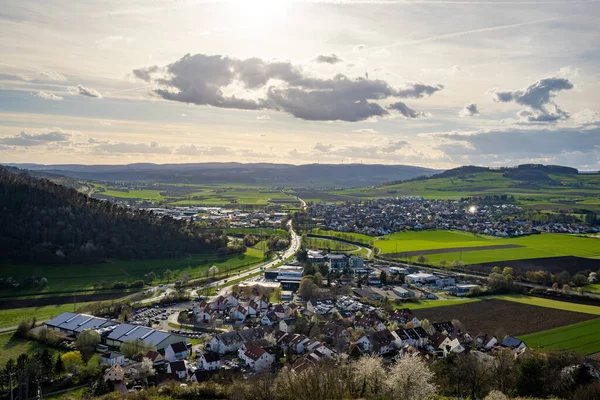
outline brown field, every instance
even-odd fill
[[[495,266],[502,268],[506,266],[513,267],[517,274],[524,274],[528,271],[544,270],[553,273],[558,273],[562,271],[566,271],[573,275],[580,271],[588,269],[594,271],[600,270],[600,259],[596,259],[571,256],[563,256],[561,257],[554,257],[530,259],[512,260],[473,264],[468,265],[469,268],[477,271],[489,272]]]
[[[505,245],[494,245],[474,247],[445,248],[427,250],[413,251],[402,252],[385,254],[383,256],[387,258],[404,258],[413,257],[421,255],[426,255],[446,253],[453,252],[468,252],[473,251],[492,250],[511,249],[525,247],[520,245],[514,244],[507,244]]]
[[[543,331],[550,329],[596,318],[596,315],[573,312],[528,305],[509,301],[495,300],[483,300],[481,301],[457,305],[414,310],[414,315],[421,319],[426,318],[431,322],[439,322],[457,319],[464,325],[465,329],[473,335],[483,332],[501,337],[505,335],[518,336]]]

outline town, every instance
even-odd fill
[[[598,227],[589,225],[583,220],[576,220],[571,216],[556,214],[528,214],[522,207],[515,204],[508,195],[458,200],[432,200],[419,197],[401,197],[372,200],[361,202],[348,202],[340,204],[317,203],[311,204],[310,215],[326,229],[343,232],[351,232],[374,236],[380,236],[402,231],[435,229],[446,230],[456,230],[500,237],[529,235],[544,232],[580,234],[598,232]]]

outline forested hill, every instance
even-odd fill
[[[205,231],[195,224],[166,217],[160,217],[144,210],[129,209],[91,198],[72,189],[54,183],[48,180],[33,177],[19,170],[0,167],[0,260],[9,260],[14,262],[65,263],[97,262],[109,258],[129,260],[134,259],[172,257],[176,253],[205,253],[218,251],[227,252],[227,236],[221,231]]]

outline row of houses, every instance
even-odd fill
[[[231,293],[226,296],[220,296],[211,302],[201,301],[193,305],[192,312],[194,319],[197,324],[210,324],[219,318],[228,317],[234,322],[241,323],[245,322],[247,318],[256,318],[264,314],[268,311],[270,304],[269,298],[265,295],[252,297],[244,300],[238,293]]]

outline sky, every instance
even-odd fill
[[[526,163],[560,164],[597,172],[600,165],[600,0],[148,0],[0,1],[0,163],[80,164],[175,163],[227,161],[245,162],[402,164],[444,169],[464,165],[508,166]]]

